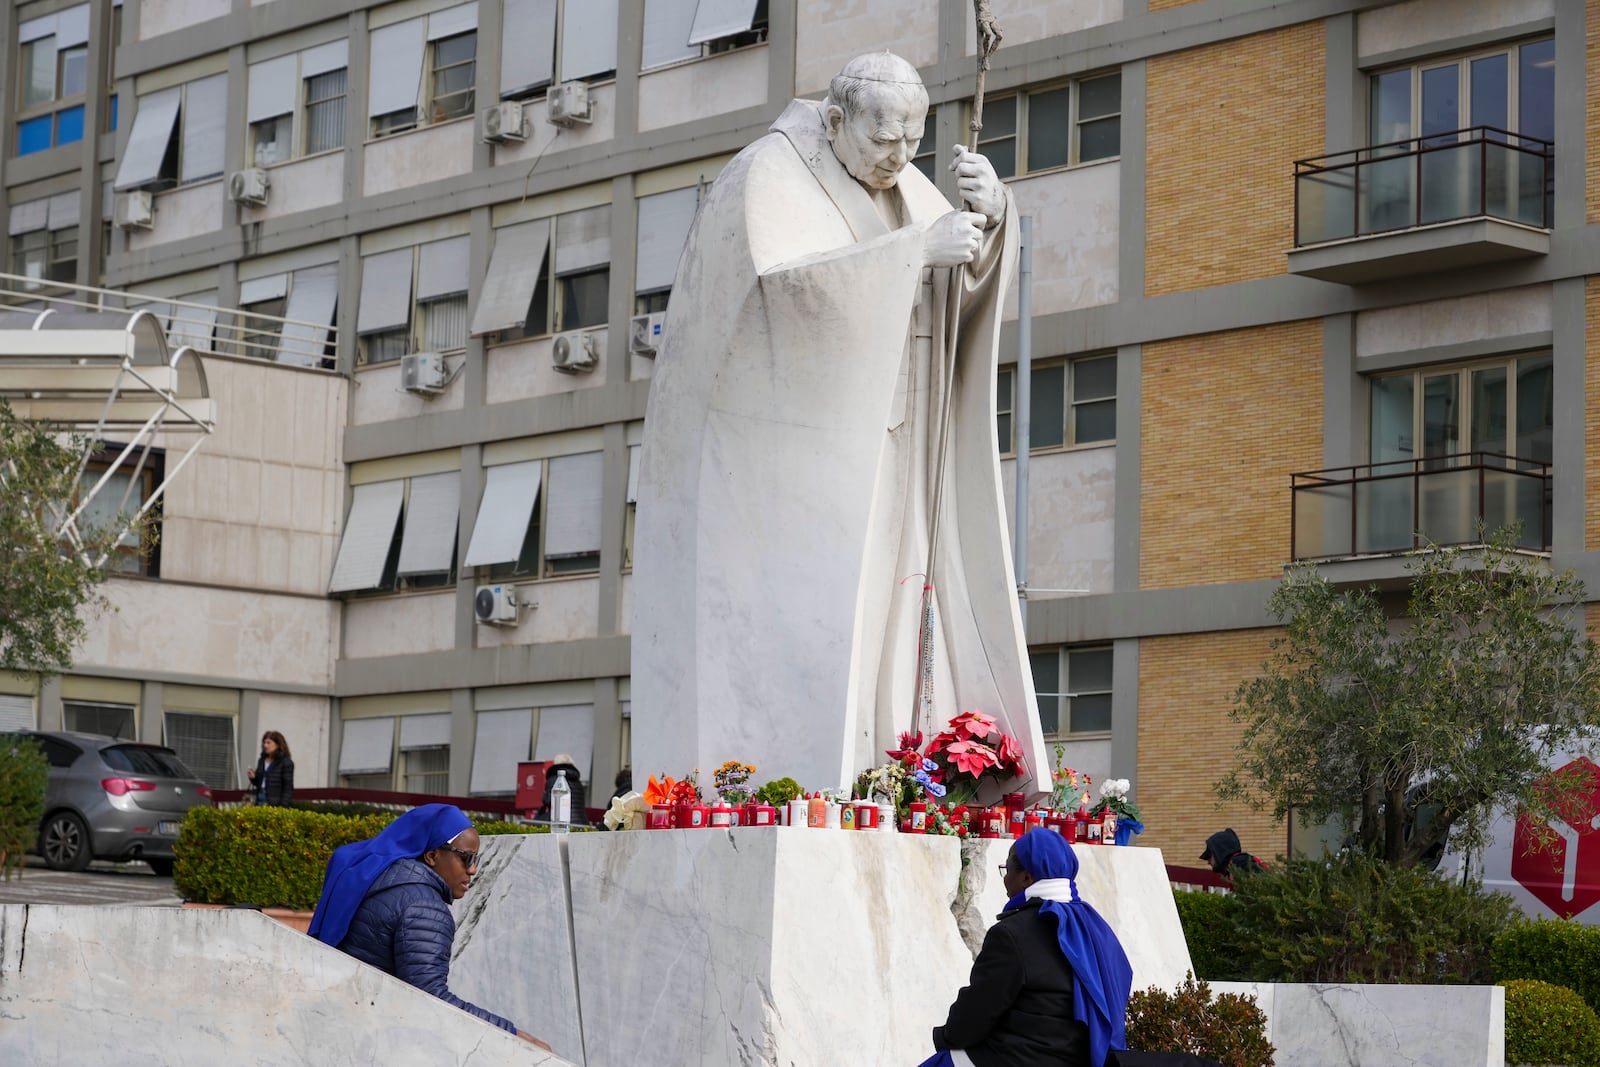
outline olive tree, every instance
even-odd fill
[[[1584,588],[1574,574],[1553,572],[1547,559],[1515,551],[1513,532],[1502,531],[1477,548],[1428,548],[1412,555],[1406,613],[1392,618],[1374,589],[1338,589],[1312,566],[1295,567],[1273,593],[1269,607],[1284,628],[1259,676],[1239,685],[1231,714],[1243,727],[1234,769],[1216,785],[1219,796],[1318,823],[1336,819],[1360,847],[1394,864],[1413,864],[1438,855],[1448,834],[1457,848],[1472,849],[1485,845],[1489,818],[1497,808],[1523,808],[1541,816],[1571,814],[1579,781],[1551,781],[1548,762],[1557,752],[1587,749],[1600,718],[1600,658],[1584,623]]]

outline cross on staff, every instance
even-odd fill
[[[913,733],[933,730],[933,706],[935,642],[935,575],[951,413],[954,375],[960,317],[961,265],[950,268],[945,346],[946,366],[939,413],[936,451],[934,457],[935,472],[920,619],[918,675],[911,727]],[[1004,35],[992,12],[990,0],[974,0],[978,64],[975,90],[969,128],[969,151],[976,152],[981,129],[987,75],[992,57]]]

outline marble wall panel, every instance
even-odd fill
[[[638,127],[640,131],[659,129],[761,104],[766,100],[770,48],[761,46],[740,49],[695,61],[643,73],[638,84],[639,108]]]

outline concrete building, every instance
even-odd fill
[[[5,264],[13,275],[140,294],[210,358],[220,429],[164,506],[157,575],[120,575],[71,676],[0,680],[0,713],[45,727],[109,723],[177,746],[225,785],[264,728],[288,734],[304,782],[490,795],[512,790],[516,759],[574,750],[601,797],[628,756],[631,482],[653,364],[631,321],[662,309],[699,190],[796,95],[819,95],[842,62],[865,47],[888,47],[920,66],[934,106],[916,164],[930,170],[962,136],[975,81],[971,19],[963,0],[415,0],[369,5],[358,0],[38,0],[8,5],[0,25],[1,203],[9,220]],[[1483,516],[1528,518],[1529,545],[1600,586],[1600,499],[1584,489],[1600,448],[1587,434],[1590,324],[1600,313],[1600,181],[1593,62],[1600,6],[1577,0],[1019,0],[994,5],[1007,35],[989,76],[983,145],[1035,221],[1028,633],[1045,726],[1078,769],[1136,779],[1152,842],[1180,855],[1227,822],[1260,854],[1288,848],[1288,830],[1246,811],[1217,811],[1210,786],[1231,760],[1231,693],[1263,660],[1273,633],[1265,599],[1291,558],[1329,557],[1350,578],[1398,577],[1413,515],[1441,541]],[[480,586],[515,589],[509,626],[477,621]],[[1011,469],[1014,371],[1002,370],[999,448]],[[572,85],[561,106],[589,118],[556,126],[544,98],[550,85]],[[1440,456],[1503,453],[1518,463]],[[12,301],[41,296],[14,280]]]

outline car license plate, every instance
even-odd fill
[[[179,824],[175,821],[163,821],[159,823],[159,832],[161,835],[174,836],[178,833]]]

